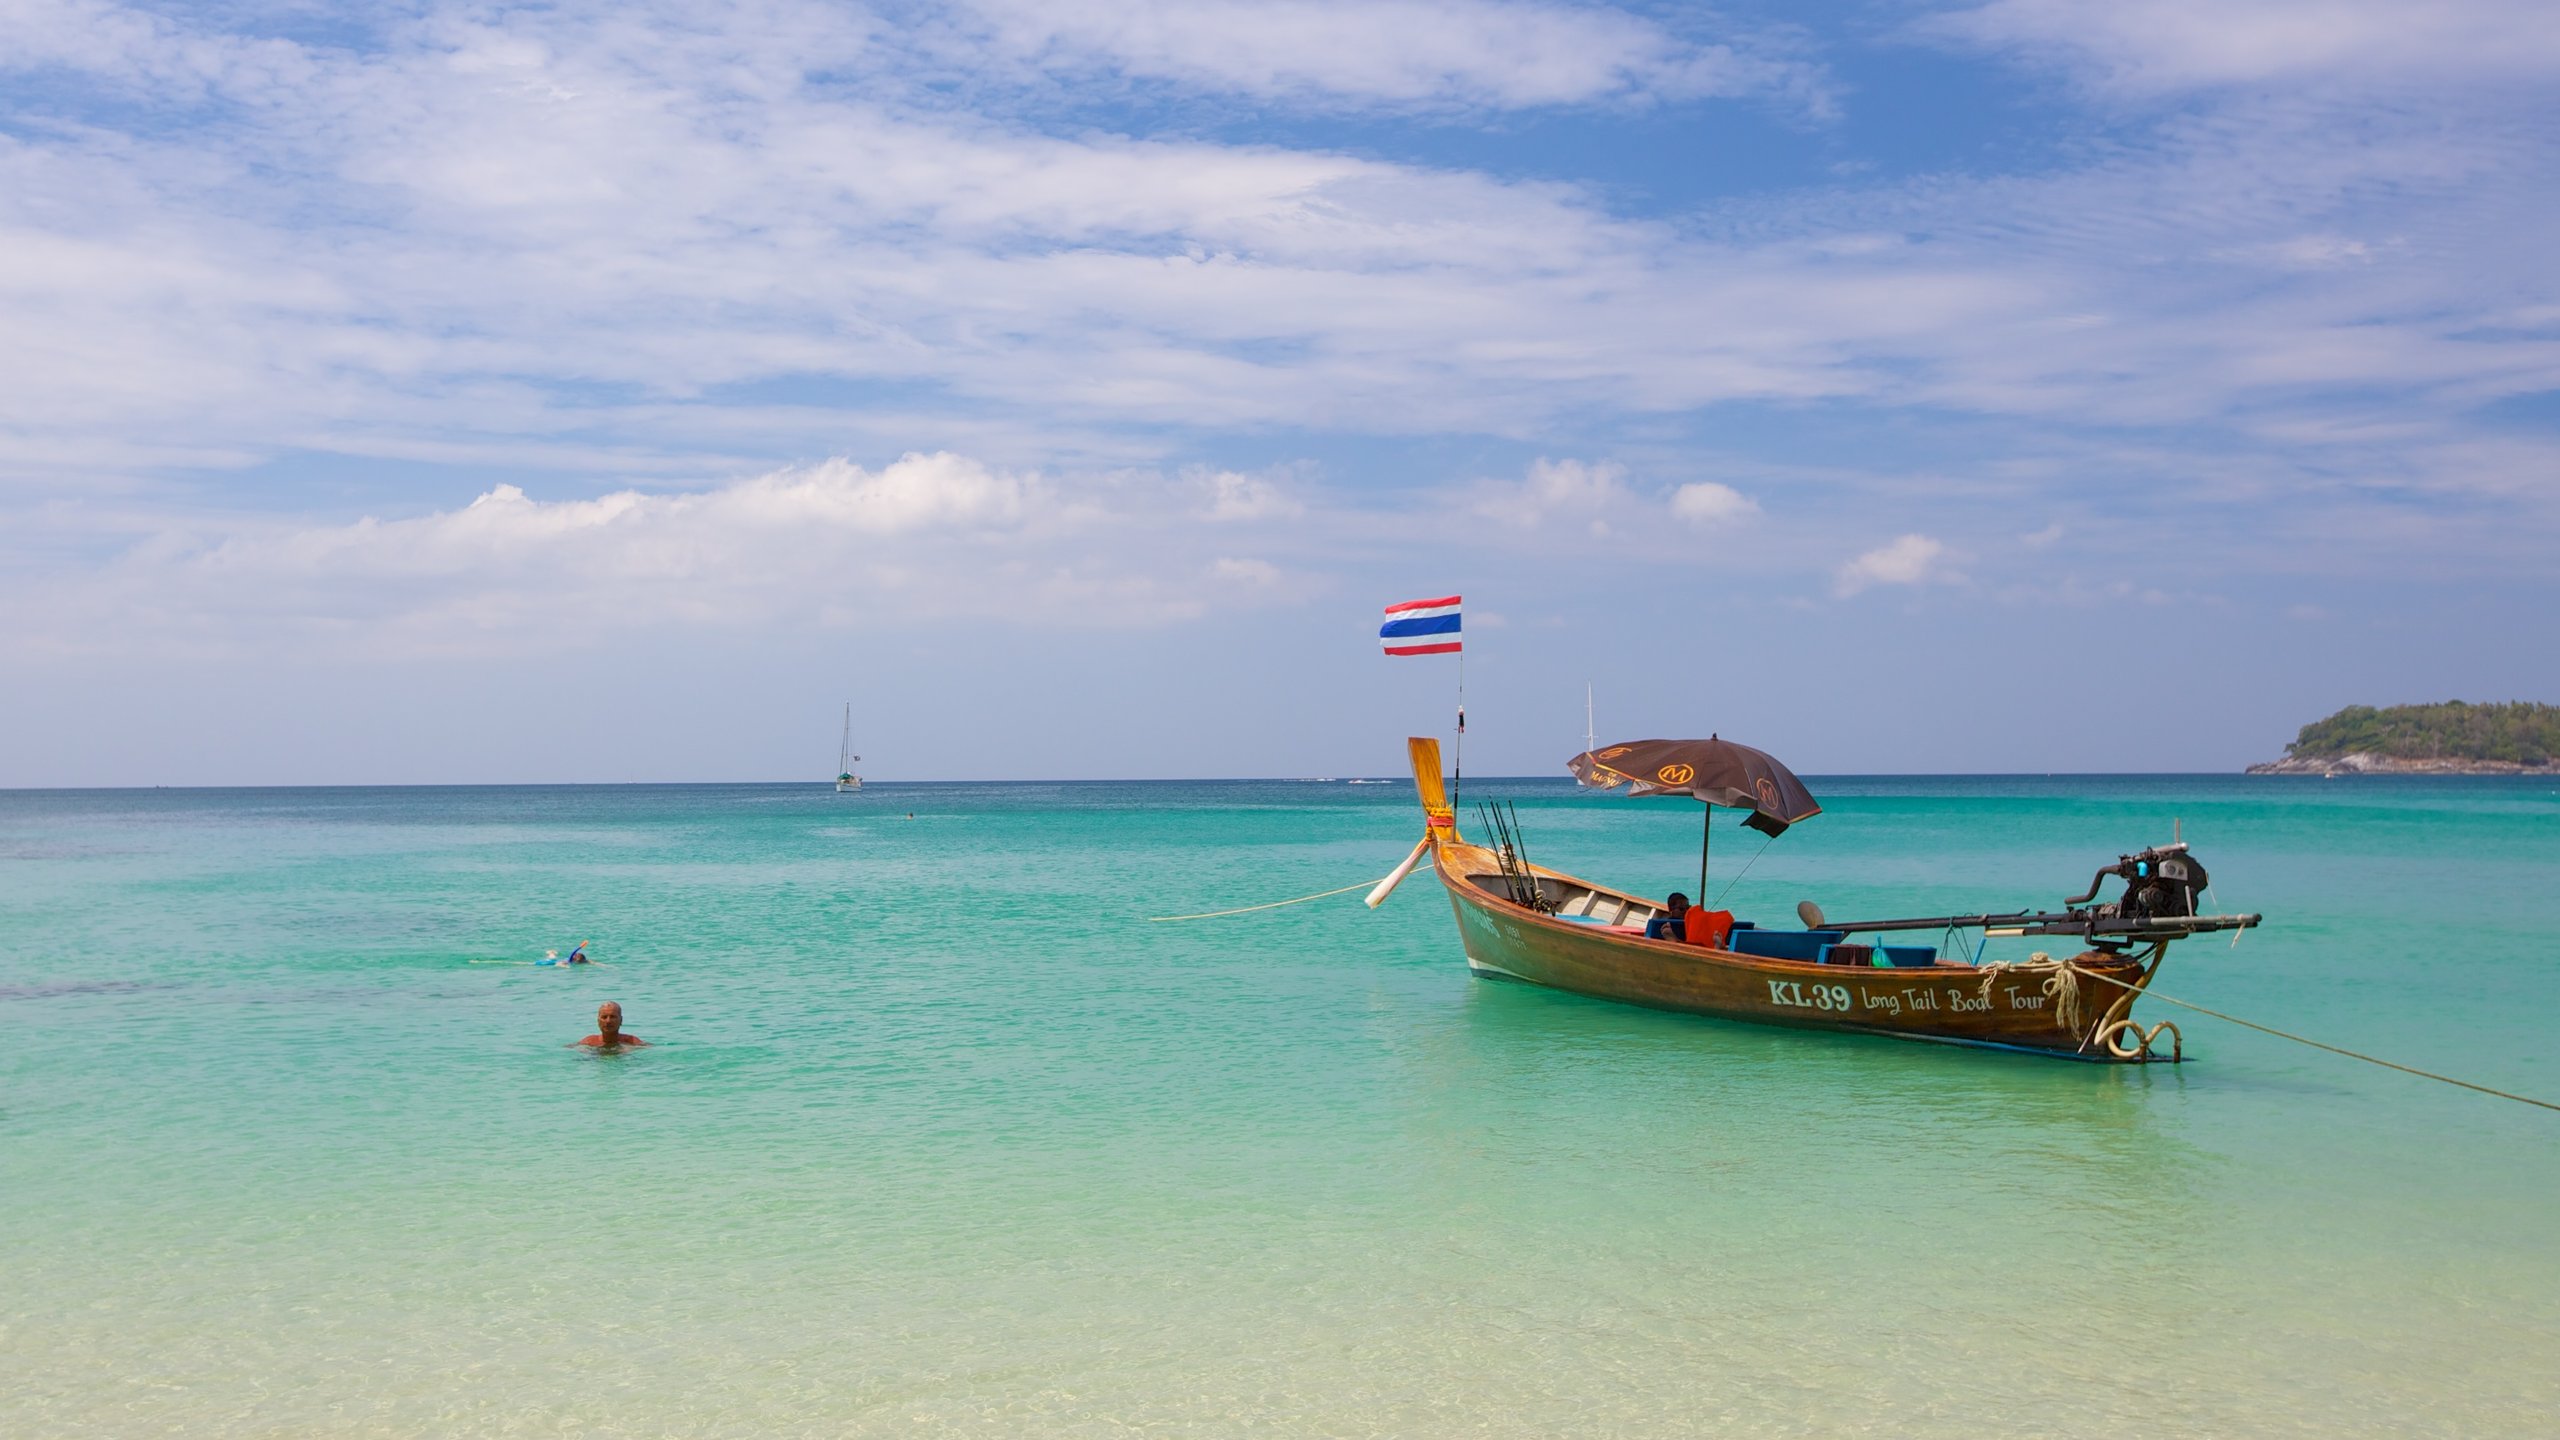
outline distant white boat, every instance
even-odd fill
[[[840,772],[835,783],[836,793],[853,793],[862,790],[862,780],[853,768],[862,758],[850,751],[850,705],[848,701],[844,714],[844,725],[840,747]]]
[[[1593,753],[1596,748],[1596,736],[1594,723],[1593,688],[1588,682],[1586,688],[1586,744],[1583,754],[1587,756]],[[1577,775],[1577,783],[1587,788],[1591,787],[1592,782]]]

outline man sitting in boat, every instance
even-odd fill
[[[1686,940],[1686,915],[1691,903],[1683,892],[1673,892],[1667,898],[1665,911],[1648,920],[1645,925],[1644,938],[1657,939]]]
[[[1665,912],[1648,920],[1644,933],[1648,939],[1664,939],[1712,948],[1721,948],[1727,944],[1735,924],[1732,912],[1692,906],[1684,894],[1675,892],[1667,898]]]

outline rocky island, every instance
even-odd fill
[[[2245,774],[2374,774],[2495,775],[2560,773],[2552,758],[2560,753],[2560,706],[2528,702],[2478,704],[2450,701],[2436,704],[2387,707],[2352,706],[2302,728],[2283,759],[2248,766]]]

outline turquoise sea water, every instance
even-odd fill
[[[0,793],[0,1428],[11,1434],[1429,1435],[2552,1434],[2560,1411],[2560,1116],[2375,1069],[2176,1011],[2196,1064],[2130,1069],[1734,1026],[1470,978],[1427,873],[1373,914],[1357,896],[1218,921],[1149,926],[1142,917],[1284,898],[1382,875],[1419,834],[1409,784],[879,785],[855,798],[805,786]],[[2484,1083],[2560,1099],[2550,1000],[2560,972],[2560,793],[2523,781],[2072,778],[1818,780],[1827,811],[1753,858],[1759,836],[1720,827],[1716,883],[1745,915],[1785,924],[1796,900],[1903,913],[2058,902],[2105,860],[2184,825],[2226,908],[2265,911],[2265,930],[2176,948],[2158,990]],[[1657,892],[1694,882],[1696,808],[1504,780],[1542,863]],[[614,1057],[568,1049],[610,997],[652,1048]],[[571,973],[518,963],[583,938],[606,965]]]

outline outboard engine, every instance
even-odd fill
[[[2110,876],[2124,880],[2126,889],[2115,900],[2085,912],[2094,918],[2134,921],[2189,918],[2199,915],[2198,896],[2210,883],[2204,867],[2190,855],[2185,843],[2175,843],[2121,856],[2115,864],[2099,869],[2085,894],[2064,900],[2065,906],[2076,908],[2090,903]]]
[[[2078,935],[2097,950],[2112,952],[2131,944],[2170,941],[2195,934],[2257,927],[2263,918],[2256,913],[2212,915],[2200,913],[2197,901],[2210,882],[2206,871],[2181,841],[2120,856],[2116,863],[2098,870],[2085,894],[2065,900],[2063,910],[2009,912],[1852,922],[1827,922],[1820,907],[1806,901],[1798,911],[1809,930],[1834,929],[1849,933],[1887,932],[1980,927],[1993,936]],[[2092,904],[2110,876],[2124,881],[2124,890],[2105,904]]]

